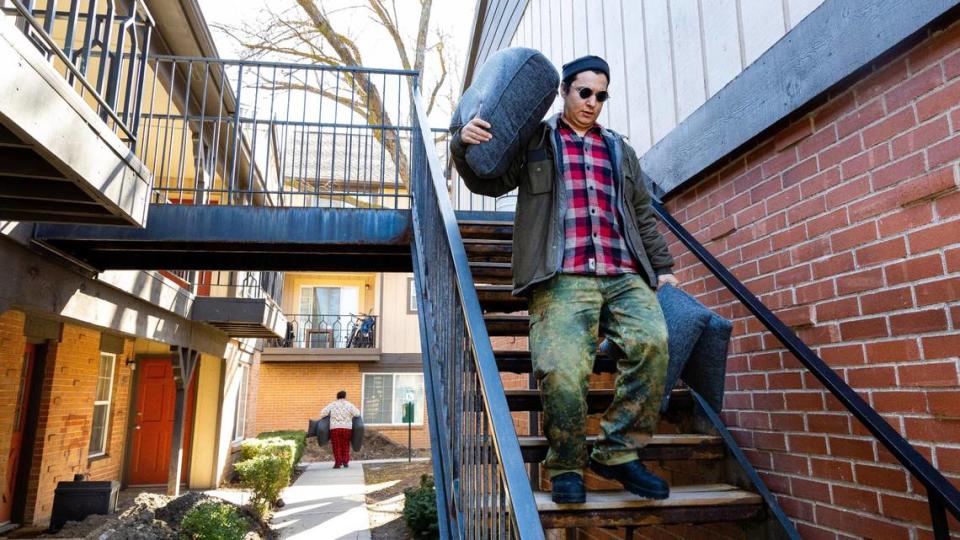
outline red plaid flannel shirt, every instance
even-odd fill
[[[567,207],[564,219],[565,240],[562,272],[603,276],[637,272],[636,264],[628,249],[619,224],[615,205],[616,189],[609,152],[601,134],[601,126],[597,124],[581,137],[561,120],[558,124],[558,132],[561,140],[562,170],[567,199]]]

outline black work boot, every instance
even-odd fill
[[[638,459],[619,465],[606,465],[590,459],[590,469],[603,478],[618,481],[630,492],[641,497],[652,499],[665,499],[669,497],[669,485],[663,480],[648,470]]]
[[[586,501],[585,488],[582,476],[574,472],[568,472],[557,475],[551,479],[552,489],[552,498],[553,502],[562,504],[571,503],[582,503]]]

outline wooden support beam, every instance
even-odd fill
[[[179,495],[183,456],[183,441],[184,437],[187,395],[187,391],[198,361],[199,352],[183,346],[171,346],[171,350],[174,354],[173,359],[173,373],[176,389],[173,430],[171,440],[171,446],[170,459],[168,467],[167,494],[174,497]]]

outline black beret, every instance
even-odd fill
[[[562,70],[562,80],[566,81],[570,78],[581,72],[589,70],[598,71],[606,75],[608,83],[610,79],[609,67],[606,61],[598,56],[592,55],[588,55],[573,60],[563,65]]]

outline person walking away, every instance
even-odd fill
[[[349,467],[350,455],[350,448],[352,433],[353,418],[361,415],[359,409],[346,399],[347,393],[341,389],[336,396],[336,400],[325,406],[321,411],[320,418],[330,416],[330,440],[335,462],[334,468]]]
[[[465,158],[466,146],[491,140],[490,123],[478,117],[465,124],[451,139],[451,155],[469,190],[485,195],[497,197],[519,187],[513,241],[513,294],[529,296],[530,329],[529,341],[533,365],[543,403],[543,424],[550,447],[544,464],[552,483],[552,499],[559,503],[581,503],[586,499],[582,470],[588,466],[602,477],[619,481],[629,491],[645,498],[662,499],[669,496],[669,485],[639,462],[638,451],[650,442],[659,417],[668,360],[666,323],[653,290],[660,284],[679,284],[672,272],[673,260],[658,229],[636,153],[622,136],[596,123],[609,94],[609,65],[599,56],[585,56],[564,64],[560,91],[564,111],[541,122],[525,149],[500,178],[482,179],[473,174]],[[588,383],[601,333],[626,354],[618,363],[614,398],[601,419],[600,434],[588,459],[585,429]]]

